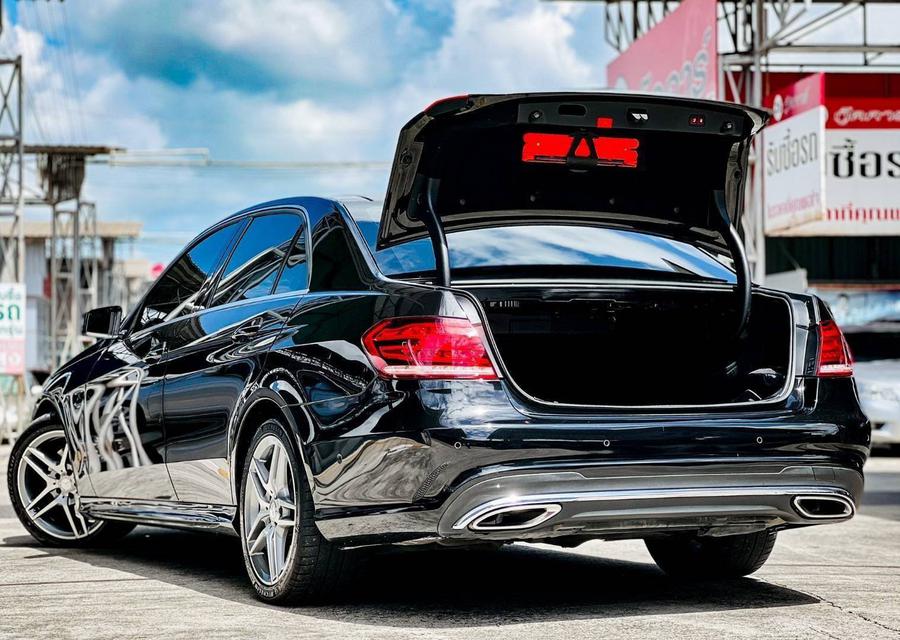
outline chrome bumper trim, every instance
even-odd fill
[[[452,528],[457,531],[469,528],[472,523],[496,512],[511,508],[538,507],[549,503],[567,505],[589,502],[594,503],[633,501],[663,501],[685,499],[775,497],[792,497],[797,496],[830,499],[853,505],[850,493],[837,487],[798,486],[773,486],[765,487],[680,488],[676,489],[652,489],[593,491],[540,494],[508,497],[491,500],[468,511],[454,523]],[[549,522],[560,512],[558,511],[552,516],[526,528]],[[805,518],[819,520],[820,518],[806,516],[797,509],[798,515]],[[854,509],[850,513],[844,517],[852,517]]]

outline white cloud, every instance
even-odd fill
[[[599,70],[577,52],[575,25],[583,10],[564,3],[455,0],[439,17],[447,31],[430,37],[408,9],[400,10],[393,0],[313,0],[305,1],[197,0],[136,5],[126,0],[94,0],[72,7],[72,51],[60,51],[37,32],[42,22],[34,19],[5,29],[6,51],[23,51],[29,89],[47,141],[110,144],[131,148],[210,147],[214,158],[296,160],[391,160],[400,126],[432,100],[456,93],[572,89],[592,86]],[[96,199],[102,216],[140,218],[149,229],[198,229],[228,213],[256,202],[283,196],[364,193],[380,199],[387,180],[387,171],[268,171],[103,168],[91,166],[86,185],[87,197]],[[269,84],[252,90],[231,77],[270,73]],[[82,96],[80,108],[74,103],[72,81],[60,65],[69,56]],[[45,18],[59,8],[56,4],[25,3],[19,15],[40,10]],[[32,124],[28,139],[37,139]],[[173,80],[184,69],[191,73]]]
[[[252,3],[241,0],[227,0],[221,3],[195,2],[190,5],[184,20],[189,32],[212,48],[259,60],[282,77],[332,80],[336,78],[363,86],[370,84],[373,78],[388,74],[390,44],[386,40],[387,33],[396,33],[409,26],[389,2],[355,2],[351,5],[323,0],[300,2],[293,0],[273,0],[263,3]]]
[[[317,103],[310,99],[301,99],[286,103],[263,102],[250,106],[254,117],[241,128],[242,145],[250,155],[257,157],[273,157],[312,160],[360,160],[373,159],[371,145],[373,141],[381,142],[382,110],[372,102],[355,107],[342,108]]]
[[[215,75],[226,84],[249,82],[254,72],[272,76],[264,82],[279,84],[287,91],[298,81],[324,82],[334,86],[369,87],[387,81],[394,72],[395,54],[404,50],[404,43],[421,36],[413,20],[390,0],[267,0],[263,2],[244,0],[193,0],[189,2],[158,0],[152,5],[124,3],[120,0],[92,0],[79,8],[81,19],[76,26],[86,43],[99,50],[120,56],[137,73],[152,74],[166,67],[160,64],[178,50],[186,55],[185,61],[175,61],[169,68],[208,76]],[[212,64],[229,63],[233,67],[220,75],[221,68],[201,69],[196,63],[214,53],[220,55]]]
[[[447,96],[469,93],[492,93],[583,89],[595,85],[600,72],[576,53],[573,43],[575,33],[574,22],[583,9],[567,3],[524,2],[510,3],[499,0],[455,0],[452,27],[432,53],[410,64],[400,84],[391,91],[391,99],[384,102],[392,105],[386,118],[389,130],[396,131],[414,114],[435,100]]]
[[[167,140],[158,121],[146,112],[133,83],[119,70],[100,58],[79,52],[72,54],[71,67],[61,68],[62,56],[47,45],[44,35],[14,24],[3,33],[3,51],[21,53],[23,60],[22,65],[25,82],[25,142],[68,143],[94,143],[124,146],[149,147],[166,146]],[[73,73],[79,73],[81,82],[76,85]],[[76,86],[87,89],[76,95]]]
[[[213,50],[239,54],[258,65],[300,78],[338,79],[358,87],[352,96],[311,86],[293,99],[278,91],[245,91],[213,81],[201,60],[197,60],[198,79],[187,85],[173,84],[165,78],[130,74],[114,58],[76,48],[73,55],[83,96],[79,114],[58,64],[61,56],[50,56],[43,36],[16,25],[10,47],[25,52],[28,79],[47,139],[70,141],[74,121],[84,119],[87,140],[137,148],[171,146],[205,146],[230,157],[289,159],[387,159],[392,155],[397,130],[413,114],[436,98],[463,92],[495,92],[578,88],[590,85],[595,71],[573,48],[573,20],[581,10],[565,3],[527,2],[512,4],[495,0],[455,0],[450,30],[421,57],[395,55],[418,47],[406,38],[424,37],[411,16],[389,0],[343,3],[332,0],[250,2],[246,0],[199,0],[182,6],[174,20],[164,21],[166,4],[156,13],[145,10],[135,23],[134,6],[120,0],[97,0],[81,8],[80,32],[90,39],[116,40],[121,34],[111,33],[126,15],[133,29],[144,24],[148,33],[157,33],[163,23],[174,33],[205,42]],[[371,78],[396,77],[387,87],[373,88]],[[171,57],[179,52],[163,51],[159,54]]]
[[[444,39],[438,51],[427,59],[410,80],[424,86],[434,86],[453,91],[488,91],[495,92],[582,87],[590,83],[592,78],[591,66],[577,56],[570,41],[575,33],[570,19],[578,12],[572,6],[533,2],[511,4],[496,0],[456,0],[453,28]]]
[[[106,144],[131,148],[161,148],[167,146],[168,139],[159,120],[151,114],[144,112],[134,85],[120,71],[112,71],[98,78],[83,95],[82,99],[86,133],[90,136],[86,142]]]

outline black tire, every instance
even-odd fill
[[[8,462],[7,475],[8,490],[13,508],[17,516],[30,535],[43,545],[55,547],[82,547],[103,546],[111,543],[129,533],[135,525],[129,523],[109,521],[88,521],[90,532],[80,537],[68,538],[56,535],[46,527],[39,526],[27,511],[19,487],[19,467],[24,464],[23,455],[32,443],[50,434],[58,434],[64,438],[62,426],[54,422],[46,422],[27,428],[18,438],[13,448]],[[75,514],[73,503],[70,513]],[[58,516],[60,523],[62,517]]]
[[[347,553],[341,550],[324,538],[319,531],[314,520],[314,505],[307,478],[294,444],[286,429],[276,420],[268,420],[260,426],[248,448],[243,462],[238,507],[239,518],[238,522],[245,568],[258,597],[265,602],[276,604],[296,604],[313,602],[335,593],[342,583],[349,565]],[[296,508],[291,545],[287,553],[283,571],[274,583],[268,584],[261,579],[251,561],[247,540],[245,505],[253,453],[261,441],[268,436],[275,436],[282,444],[290,462]]]
[[[702,537],[675,535],[657,538],[647,538],[645,543],[656,564],[668,575],[679,578],[694,579],[714,579],[742,577],[753,573],[763,565],[771,553],[778,533],[772,529],[747,534],[719,537]]]

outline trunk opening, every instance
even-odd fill
[[[781,395],[790,376],[793,331],[790,302],[782,296],[756,291],[752,297],[752,312],[742,341],[734,335],[739,305],[731,289],[633,286],[601,286],[586,288],[559,286],[507,286],[480,285],[460,286],[479,299],[506,373],[515,385],[531,397],[542,402],[577,405],[636,407],[732,404],[772,400]]]

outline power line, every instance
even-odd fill
[[[73,71],[66,51],[63,47],[65,40],[61,37],[57,17],[51,11],[49,3],[42,3],[44,7],[49,33],[52,40],[51,46],[58,65],[58,71],[62,80],[63,88],[66,98],[66,104],[68,108],[67,119],[69,126],[70,141],[75,142],[77,125],[76,116],[80,101],[74,89]],[[35,3],[36,13],[41,10],[37,8],[39,3]]]
[[[74,66],[74,55],[72,47],[72,33],[70,28],[70,24],[67,3],[62,3],[62,22],[66,37],[65,42],[66,49],[68,54],[67,59],[69,66],[71,76],[74,86],[77,107],[82,139],[87,140],[87,134],[84,117],[83,104],[83,98],[77,72]]]
[[[71,144],[74,140],[74,126],[71,106],[73,98],[58,44],[60,40],[53,26],[52,16],[48,12],[46,24],[42,11],[37,8],[41,3],[31,3],[27,5],[31,10],[23,10],[21,15],[23,24],[28,16],[28,26],[42,34],[46,45],[47,57],[53,68],[58,71],[61,82],[61,92],[57,98],[63,105],[64,119],[59,120],[64,125],[65,135],[59,136]]]

